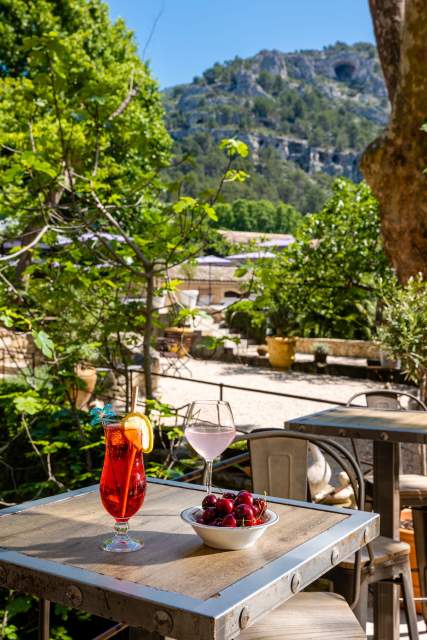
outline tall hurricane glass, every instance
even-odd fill
[[[205,480],[207,492],[210,493],[212,488],[212,468],[213,460],[217,457],[231,444],[235,437],[236,431],[232,412],[229,403],[224,401],[199,401],[191,403],[186,417],[185,430],[185,437],[194,450],[205,460]]]
[[[128,521],[141,507],[144,501],[146,489],[146,477],[143,458],[142,443],[142,430],[137,427],[133,428],[125,427],[120,423],[104,425],[105,440],[106,446],[104,464],[100,481],[100,494],[102,503],[107,512],[115,519],[114,535],[102,544],[102,550],[113,552],[128,552],[140,550],[144,544],[140,541],[134,540],[128,535],[129,526]]]

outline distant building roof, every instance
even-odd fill
[[[292,242],[295,238],[289,234],[256,232],[248,231],[238,231],[234,230],[220,229],[219,233],[224,236],[227,241],[238,243],[243,243],[254,242],[258,244],[262,242],[276,240]]]
[[[189,282],[203,281],[220,282],[236,282],[250,278],[248,274],[242,278],[237,278],[235,275],[237,265],[233,263],[231,267],[225,266],[216,266],[210,267],[206,265],[201,265],[194,268],[194,272],[191,274],[191,278],[189,278],[187,273],[178,267],[174,267],[169,270],[169,277],[176,278]]]

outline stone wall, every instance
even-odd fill
[[[328,349],[328,354],[332,356],[336,356],[358,358],[380,359],[379,345],[373,342],[360,340],[349,340],[321,338],[297,338],[296,350],[300,353],[305,353],[312,354],[317,345],[325,345]]]

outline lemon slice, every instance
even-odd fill
[[[133,412],[124,417],[121,422],[126,438],[131,441],[138,450],[142,450],[145,454],[151,452],[153,448],[153,431],[152,426],[148,418],[144,414],[137,412]]]

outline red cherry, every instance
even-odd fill
[[[252,521],[254,518],[252,507],[247,504],[240,504],[235,507],[234,514],[235,517],[239,523],[244,520],[247,521]]]
[[[216,512],[221,515],[225,515],[230,514],[232,513],[234,508],[234,504],[233,500],[226,498],[222,498],[217,501],[216,506]]]
[[[204,524],[210,524],[214,521],[217,516],[216,509],[215,507],[209,507],[204,509],[203,514]]]
[[[267,501],[262,498],[255,498],[253,502],[254,508],[255,506],[258,510],[258,517],[262,517],[265,513],[267,509]],[[255,512],[254,515],[256,515]]]
[[[199,515],[196,519],[196,522],[200,524],[205,524],[204,516],[203,515]]]
[[[236,494],[232,492],[226,492],[222,494],[222,498],[226,498],[234,501],[236,497]]]
[[[223,526],[223,519],[219,517],[220,518],[216,518],[212,523],[209,523],[213,526],[215,526],[219,527]]]
[[[262,518],[257,518],[254,523],[254,525],[260,525],[264,524],[264,522]]]
[[[218,497],[214,494],[209,494],[207,495],[206,495],[202,502],[202,508],[215,507],[216,504],[218,499]]]
[[[245,504],[249,506],[252,506],[253,502],[253,497],[251,493],[247,491],[242,491],[240,492],[239,492],[235,500],[235,504],[237,505],[241,504]]]
[[[223,518],[222,522],[222,526],[225,527],[230,527],[234,528],[237,527],[237,523],[236,518],[232,515],[234,514],[228,514]]]

